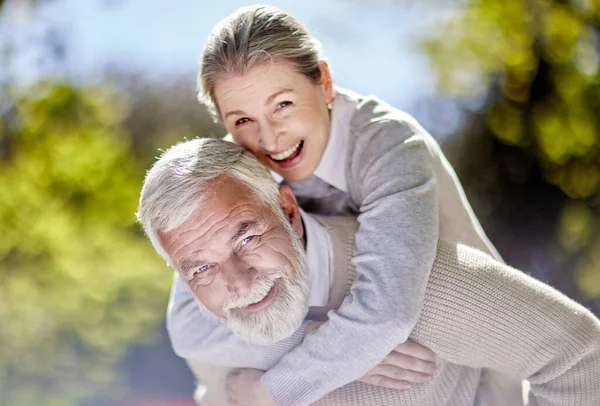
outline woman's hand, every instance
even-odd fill
[[[409,339],[406,342],[399,345],[379,364],[366,373],[359,381],[382,387],[393,389],[404,390],[409,388],[411,384],[428,382],[431,378],[431,375],[436,372],[436,367],[433,362],[435,355],[432,351]]]
[[[430,380],[432,374],[436,372],[436,367],[433,361],[435,356],[433,352],[425,347],[409,339],[406,342],[399,345],[376,366],[369,371],[362,377],[358,379],[358,381],[382,387],[393,389],[404,390],[409,388],[411,384],[424,383]],[[305,336],[319,327],[324,322],[314,321],[310,321],[305,330]]]

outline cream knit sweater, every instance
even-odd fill
[[[426,384],[416,385],[405,391],[388,390],[359,382],[353,382],[327,395],[315,404],[333,406],[436,405],[473,405],[482,368],[490,368],[519,379],[527,379],[532,384],[528,405],[551,405],[600,406],[600,321],[589,311],[552,288],[471,248],[441,241],[438,247],[436,260],[427,286],[424,303],[419,321],[410,338],[434,351],[437,357],[438,370],[431,381]],[[352,262],[356,221],[350,217],[316,217],[331,233],[334,252],[334,281],[328,308],[337,308],[349,292],[356,274]],[[480,399],[482,405],[486,405],[486,399]]]
[[[430,382],[402,391],[390,390],[358,382],[353,382],[330,393],[314,404],[326,406],[375,406],[398,405],[425,406],[482,406],[503,404],[514,406],[513,402],[504,403],[482,396],[475,402],[475,396],[483,368],[499,371],[518,380],[528,379],[531,384],[528,405],[600,406],[600,321],[586,309],[550,287],[519,271],[497,262],[486,254],[465,246],[441,241],[427,287],[420,318],[410,338],[436,352],[438,370]],[[334,278],[328,308],[336,308],[347,297],[356,274],[352,262],[357,224],[353,217],[314,217],[329,230],[332,239],[334,260]],[[202,406],[225,406],[224,386],[227,373],[233,369],[187,360],[196,377],[208,388],[208,396],[202,399]],[[348,354],[347,362],[352,362],[352,354]]]

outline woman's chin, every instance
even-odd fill
[[[287,181],[295,182],[304,180],[311,176],[316,168],[312,168],[307,162],[301,162],[298,166],[291,168],[286,169],[282,168],[270,163],[269,168],[271,169],[282,177]]]

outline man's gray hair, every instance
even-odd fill
[[[287,221],[280,205],[279,194],[279,186],[268,170],[259,160],[239,146],[231,142],[220,139],[196,139],[180,143],[166,150],[159,159],[147,173],[141,193],[137,217],[155,249],[168,263],[174,269],[178,269],[160,243],[157,233],[171,231],[184,223],[197,211],[205,198],[208,189],[225,176],[230,176],[246,185],[256,196],[258,201],[266,205],[280,220]]]
[[[276,60],[284,60],[289,62],[301,73],[315,84],[319,84],[321,79],[320,65],[322,61],[321,44],[308,34],[307,30],[291,15],[273,6],[263,5],[255,5],[240,8],[217,24],[207,39],[203,52],[198,80],[199,98],[207,107],[214,118],[218,118],[219,114],[214,95],[214,88],[219,81],[232,74],[243,74],[260,65]]]

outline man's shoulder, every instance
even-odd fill
[[[358,229],[358,221],[356,215],[333,216],[309,214],[314,218],[330,232],[341,233],[347,233],[344,235],[349,236],[354,235]]]
[[[470,278],[475,281],[479,278],[497,278],[502,279],[506,274],[519,273],[523,272],[514,269],[496,260],[488,254],[482,251],[459,242],[440,239],[438,242],[436,256],[433,267],[435,273],[434,277],[445,278],[445,274],[455,281],[462,278]]]

